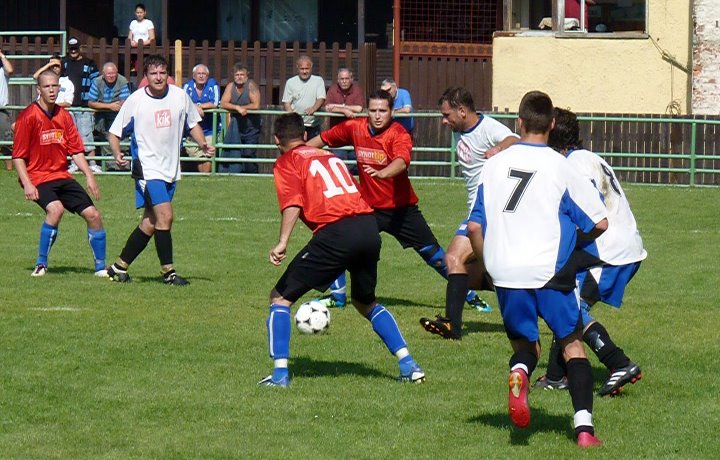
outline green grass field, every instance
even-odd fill
[[[278,236],[279,215],[271,178],[192,177],[182,180],[175,199],[176,221],[173,229],[176,268],[193,283],[185,289],[161,285],[157,258],[152,243],[130,269],[135,282],[123,286],[94,277],[82,219],[66,214],[50,259],[50,273],[42,279],[31,279],[42,212],[35,204],[25,202],[14,173],[0,172],[0,190],[4,198],[0,213],[0,249],[2,284],[0,291],[0,458],[491,458],[717,458],[720,452],[717,434],[720,415],[717,332],[720,328],[718,259],[720,244],[720,190],[625,186],[650,255],[626,293],[624,308],[616,310],[600,304],[593,310],[619,344],[643,368],[643,380],[613,399],[595,399],[595,425],[604,447],[583,453],[574,446],[570,398],[567,392],[531,392],[532,422],[526,431],[513,428],[507,416],[507,362],[511,354],[493,294],[485,293],[496,309],[490,314],[465,311],[465,338],[460,342],[448,342],[424,332],[417,319],[442,312],[445,284],[419,257],[385,237],[377,293],[398,321],[413,354],[428,374],[424,385],[403,385],[393,381],[398,367],[365,320],[352,309],[333,310],[332,325],[325,336],[302,336],[294,332],[291,344],[293,384],[286,390],[257,387],[256,382],[272,370],[266,340],[267,295],[282,271],[267,262],[267,252]],[[421,207],[439,239],[447,245],[465,211],[464,187],[460,181],[416,180]],[[108,260],[114,260],[137,221],[130,177],[99,177],[103,197],[98,203],[108,232]],[[289,251],[293,254],[309,239],[309,231],[298,225]],[[591,358],[598,388],[606,373],[595,357]],[[533,379],[543,373],[544,355]]]

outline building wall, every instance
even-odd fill
[[[720,21],[720,3],[716,0],[694,0],[694,17],[695,29],[693,51],[692,109],[694,114],[708,114],[717,115],[720,111]]]
[[[590,33],[587,38],[560,38],[550,32],[498,33],[493,40],[493,106],[501,110],[516,111],[524,92],[537,89],[547,92],[557,106],[568,107],[577,112],[616,113],[667,113],[671,105],[676,107],[675,113],[689,114],[691,79],[688,71],[691,55],[691,0],[648,0],[648,35],[622,38],[620,34],[601,38]],[[674,58],[685,70],[663,59],[663,51]],[[718,0],[705,0],[708,4]]]

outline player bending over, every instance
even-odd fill
[[[600,396],[616,396],[626,383],[634,383],[642,377],[640,368],[627,357],[623,350],[614,343],[604,326],[591,316],[590,309],[598,300],[617,308],[621,306],[625,289],[647,255],[627,198],[610,165],[599,156],[583,148],[579,135],[579,128],[576,115],[570,111],[555,108],[555,126],[550,134],[549,146],[566,156],[575,169],[595,185],[602,195],[608,214],[608,230],[593,241],[582,244],[572,255],[580,269],[576,277],[580,292],[580,302],[583,327],[583,339],[608,369],[610,374],[598,392]],[[555,339],[551,347],[547,373],[535,383],[535,387],[549,389],[567,389],[567,381],[560,349]]]
[[[324,290],[345,270],[349,271],[352,284],[351,300],[357,311],[369,320],[374,330],[392,353],[398,358],[400,370],[399,380],[420,383],[426,378],[423,370],[413,359],[391,313],[376,301],[375,290],[381,241],[372,210],[361,197],[357,184],[343,162],[331,152],[307,146],[303,140],[305,129],[300,115],[292,113],[279,116],[274,123],[274,139],[281,153],[273,168],[275,184],[282,216],[278,244],[270,250],[269,259],[272,264],[279,266],[286,257],[287,245],[295,224],[300,218],[314,234],[305,247],[299,251],[270,293],[270,306],[267,324],[270,357],[275,361],[273,373],[259,382],[260,385],[287,387],[290,382],[288,367],[291,320],[290,307],[301,297],[312,289]]]

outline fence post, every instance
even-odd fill
[[[696,162],[696,151],[697,129],[697,122],[693,121],[691,124],[691,135],[690,158],[690,169],[689,186],[695,186]]]

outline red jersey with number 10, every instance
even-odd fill
[[[383,131],[374,135],[370,133],[368,118],[356,118],[344,122],[322,133],[321,137],[324,142],[331,147],[339,147],[352,144],[355,148],[360,179],[360,188],[363,198],[375,209],[392,209],[417,204],[418,200],[410,182],[407,169],[392,178],[380,179],[374,178],[365,172],[363,166],[368,165],[378,170],[385,168],[395,159],[402,158],[409,168],[412,146],[412,139],[406,130],[398,122],[393,122]]]
[[[69,112],[56,105],[52,114],[46,113],[35,101],[19,114],[16,124],[12,157],[25,159],[26,167],[31,183],[35,186],[52,181],[64,179],[71,179],[72,175],[68,172],[67,155],[73,155],[84,151],[84,146]]]
[[[301,145],[281,155],[275,163],[273,170],[275,185],[281,212],[288,207],[297,206],[301,208],[300,219],[314,232],[327,225],[346,217],[373,213],[372,209],[363,199],[358,189],[358,185],[341,160],[328,151]]]

